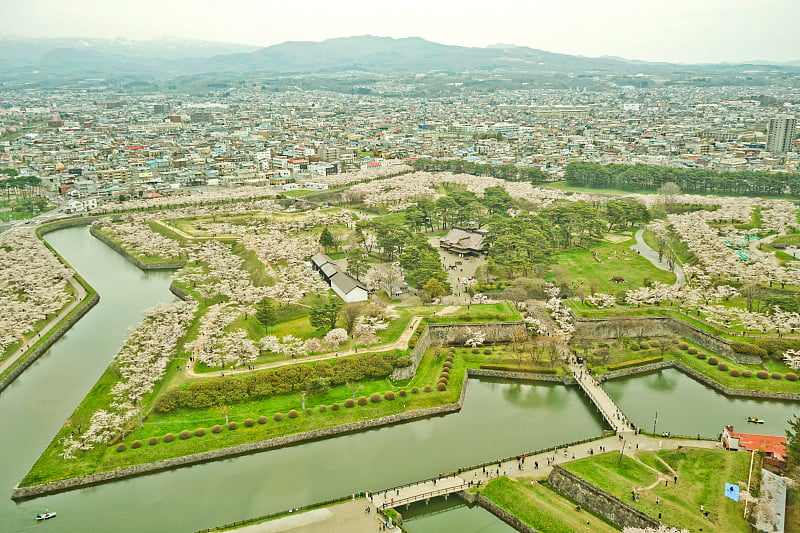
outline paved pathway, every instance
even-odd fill
[[[284,360],[255,365],[253,369],[241,368],[233,370],[228,369],[223,371],[226,375],[239,374],[302,363],[314,362],[352,355],[359,353],[352,349],[335,352],[329,352],[307,357]],[[371,353],[388,351],[397,349],[404,350],[408,349],[408,342],[424,316],[417,315],[413,317],[406,328],[397,340],[391,343],[367,348],[361,348],[361,353]],[[196,361],[185,366],[186,376],[196,378],[213,376],[216,372],[200,373],[195,372],[194,367]],[[439,316],[448,314],[458,310],[459,306],[447,306],[434,313]]]
[[[377,531],[383,521],[376,511],[375,506],[363,497],[322,508],[293,514],[274,520],[258,524],[249,525],[234,530],[240,533],[371,533]],[[370,513],[365,512],[366,507],[370,507]]]
[[[685,275],[680,265],[676,264],[671,268],[667,262],[659,258],[659,254],[645,242],[643,236],[645,228],[640,228],[636,231],[635,236],[637,243],[630,248],[649,261],[656,267],[662,270],[673,272],[676,276],[676,280],[672,287],[679,288],[684,286],[686,282]]]
[[[72,302],[64,308],[41,329],[37,333],[35,337],[28,340],[6,359],[0,363],[0,374],[10,367],[30,349],[41,337],[54,328],[73,310],[86,298],[86,292],[83,286],[72,276],[68,280],[75,292],[75,296]]]
[[[598,381],[590,375],[588,368],[583,364],[578,364],[573,355],[567,356],[567,363],[573,376],[576,380],[584,392],[616,433],[627,432],[634,431],[630,423],[617,405],[600,385]]]

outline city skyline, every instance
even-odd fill
[[[304,0],[290,8],[279,2],[236,1],[226,6],[225,24],[219,24],[218,5],[205,0],[189,3],[183,0],[162,4],[145,0],[134,5],[116,1],[82,0],[66,5],[48,0],[2,6],[0,33],[6,36],[148,39],[167,36],[265,47],[287,41],[320,41],[330,38],[367,34],[394,37],[419,37],[444,44],[477,47],[506,43],[560,53],[592,57],[613,56],[636,60],[695,63],[770,61],[783,62],[800,60],[800,39],[792,23],[800,14],[800,5],[780,0],[768,0],[756,6],[749,2],[712,0],[700,4],[682,0],[665,5],[621,0],[612,6],[597,5],[586,0],[574,0],[556,5],[538,3],[521,5],[511,0],[499,0],[490,12],[483,7],[449,1],[437,2],[435,6],[412,0],[400,10],[370,6],[362,0],[346,0],[330,6]]]

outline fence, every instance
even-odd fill
[[[463,483],[458,485],[442,489],[438,489],[424,493],[399,499],[384,503],[379,506],[378,509],[383,510],[389,508],[393,508],[400,505],[409,504],[435,497],[461,491],[472,486],[470,483]]]

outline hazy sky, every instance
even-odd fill
[[[166,35],[267,46],[288,40],[321,40],[332,37],[370,34],[397,37],[417,36],[447,44],[482,46],[499,42],[529,46],[550,51],[591,56],[612,55],[635,59],[696,62],[765,59],[777,61],[800,60],[800,0],[338,0],[18,0],[0,0],[0,32],[4,35],[152,38]]]

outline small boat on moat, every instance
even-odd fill
[[[48,512],[37,514],[36,516],[36,520],[46,520],[55,517],[57,513],[56,512],[52,512],[46,511]]]
[[[764,424],[764,420],[759,418],[752,417],[748,417],[748,421],[749,423]]]

